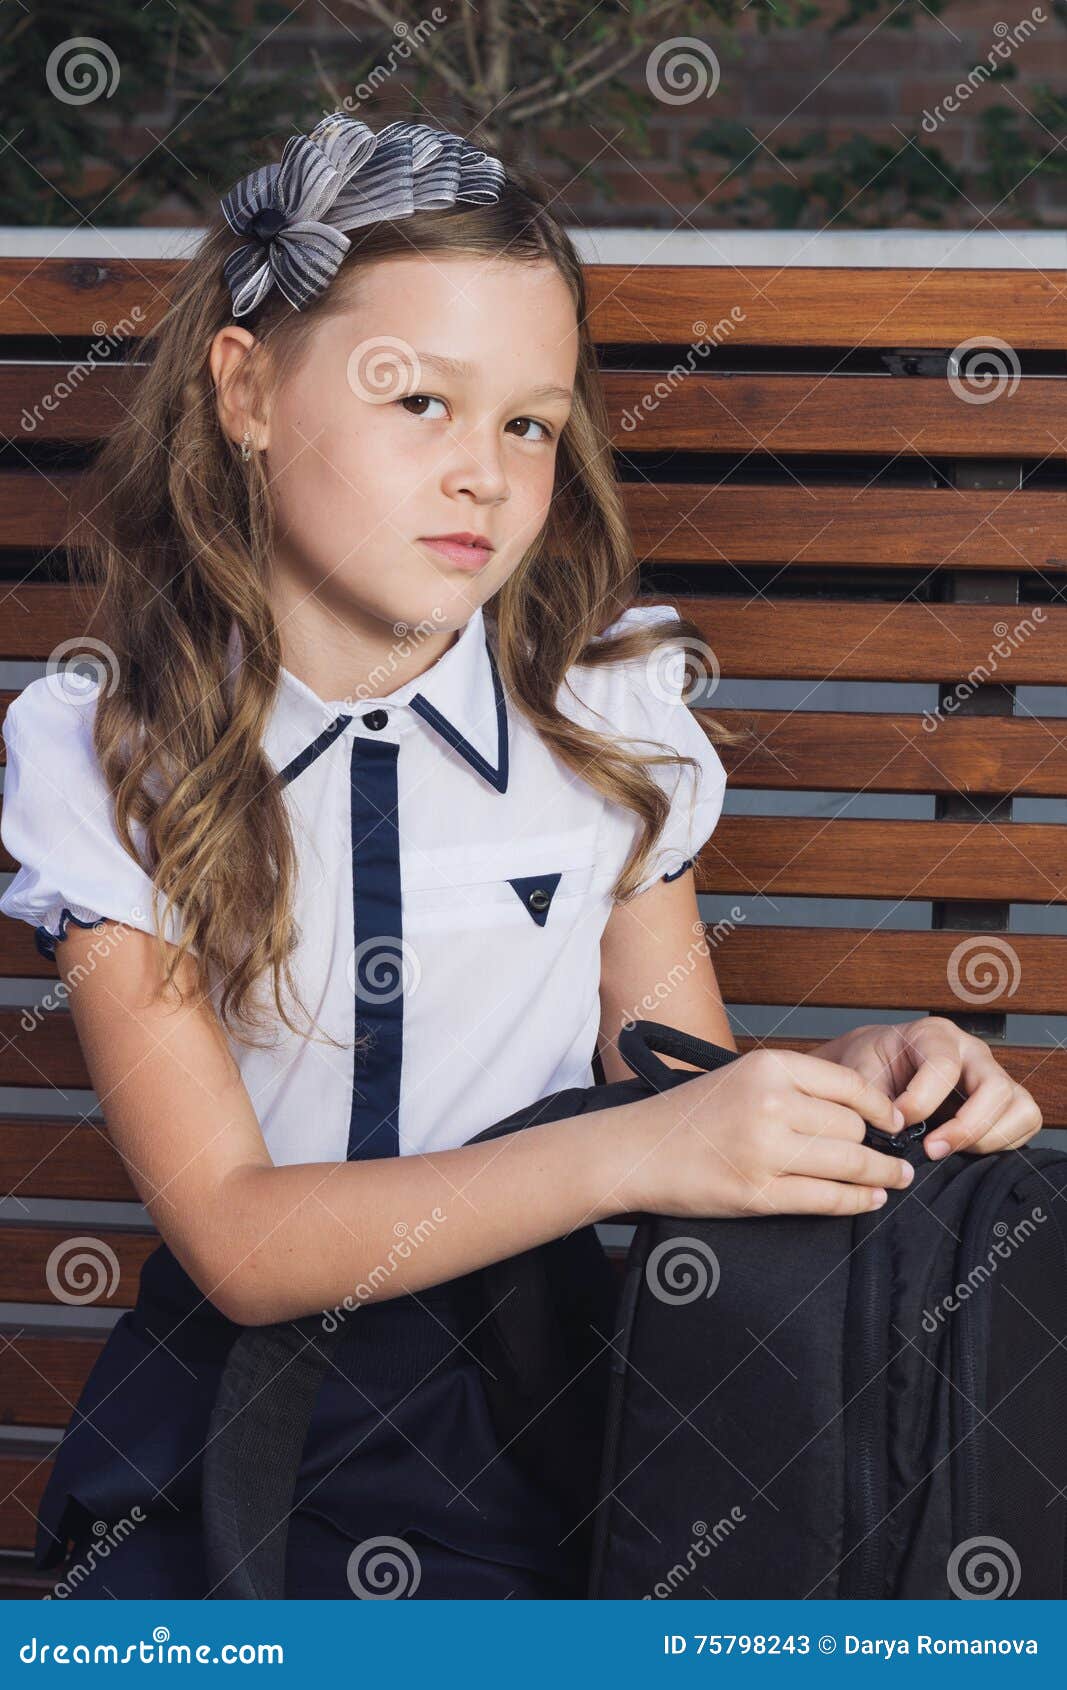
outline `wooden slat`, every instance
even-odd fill
[[[94,595],[67,584],[35,584],[20,582],[2,585],[3,616],[0,620],[0,659],[8,660],[45,662],[61,643],[83,632],[88,625],[96,599]]]
[[[636,482],[621,488],[639,556],[650,561],[705,562],[859,569],[882,568],[1036,570],[1057,572],[1067,567],[1067,492],[960,492],[951,488],[937,489],[831,486],[695,486]]]
[[[727,1003],[913,1010],[917,1012],[998,1012],[1063,1014],[1067,1010],[1067,936],[971,933],[956,931],[915,931],[737,925],[717,938],[709,932],[717,975]],[[955,954],[960,982],[970,995],[964,996],[949,983],[949,967]]]
[[[24,336],[61,335],[97,338],[102,332],[123,338],[142,334],[165,313],[169,293],[185,265],[181,259],[55,258],[0,258],[0,334]]]
[[[586,264],[591,333],[597,342],[642,345],[661,343],[686,346],[703,338],[744,345],[953,348],[973,336],[1003,332],[1014,349],[1061,349],[1067,340],[1067,309],[1060,272],[1037,268],[954,270],[947,267],[877,268],[872,267],[639,265]],[[184,265],[177,259],[52,259],[8,257],[0,260],[0,334],[94,336],[102,323],[114,333],[141,333],[162,315]]]
[[[1027,717],[929,717],[886,713],[753,710],[715,710],[713,703],[700,713],[752,736],[746,745],[718,747],[731,787],[790,791],[951,792],[1059,797],[1067,794],[1067,719]]]
[[[65,1428],[91,1369],[103,1347],[105,1337],[97,1333],[81,1336],[19,1330],[0,1331],[0,1426]]]
[[[49,470],[47,476],[34,470],[0,472],[0,547],[50,548],[63,544],[69,535],[73,512],[70,502],[78,477],[77,472]]]
[[[10,919],[0,919],[0,977],[9,976],[39,978],[56,975],[55,964],[51,963],[37,951],[32,927],[27,923]],[[6,849],[0,855],[0,868],[7,869],[15,866]]]
[[[1067,681],[1067,609],[1057,606],[885,603],[780,599],[754,594],[747,597],[676,597],[677,608],[695,620],[726,678],[961,682],[994,680],[999,684],[1062,684]]]
[[[0,1116],[0,1194],[26,1200],[45,1198],[86,1201],[97,1200],[136,1202],[140,1200],[107,1134],[104,1122],[39,1119],[16,1116]]]
[[[92,442],[105,439],[128,410],[144,374],[144,367],[98,363],[87,367],[85,363],[15,362],[0,365],[0,438],[16,440],[24,447],[41,441]]]
[[[587,270],[591,328],[596,341],[637,345],[659,343],[686,346],[703,337],[723,345],[954,348],[977,334],[1007,339],[1014,349],[1061,349],[1067,340],[1067,303],[1060,270],[1020,269],[953,270],[946,267],[883,269],[857,267],[644,265],[591,265]]]
[[[0,1226],[0,1283],[4,1288],[4,1300],[70,1307],[78,1306],[54,1294],[50,1284],[69,1289],[72,1295],[80,1295],[93,1288],[92,1306],[95,1310],[132,1307],[136,1299],[139,1277],[144,1261],[160,1240],[155,1231],[98,1227],[92,1233],[91,1267],[78,1266],[76,1251],[69,1267],[62,1249],[73,1238],[84,1236],[84,1228],[23,1222]],[[113,1260],[118,1263],[119,1273],[113,1283]]]
[[[623,451],[668,450],[777,455],[824,453],[918,456],[1062,457],[1067,451],[1063,379],[1056,377],[1027,377],[990,404],[967,405],[944,379],[885,376],[722,374],[689,373],[605,371],[602,381],[610,419],[613,445]]]
[[[63,1091],[67,1088],[92,1088],[77,1036],[73,1018],[67,1010],[47,1012],[29,1028],[23,1025],[24,1010],[0,1008],[0,1085]],[[6,936],[6,930],[22,927],[30,934],[29,924],[0,919],[0,939]]]
[[[1062,826],[1041,824],[808,818],[729,815],[722,817],[698,860],[699,891],[811,896],[1016,901],[1051,904],[1067,901],[1067,832]]]

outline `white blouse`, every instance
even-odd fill
[[[284,667],[264,735],[264,752],[283,775],[299,860],[295,913],[302,937],[291,961],[301,1000],[321,1029],[348,1043],[341,1049],[298,1035],[278,1021],[276,1043],[256,1048],[228,1039],[276,1165],[448,1149],[551,1091],[594,1083],[592,1062],[599,1024],[600,938],[612,908],[610,890],[640,829],[639,818],[566,768],[503,692],[487,623],[479,607],[448,651],[417,678],[377,698],[326,703]],[[0,899],[0,912],[33,924],[39,949],[49,957],[71,921],[87,926],[104,917],[154,931],[152,880],[122,847],[91,737],[99,681],[69,672],[35,679],[13,700],[4,723],[7,765],[0,836],[20,867]],[[558,708],[576,722],[617,737],[663,742],[698,759],[701,770],[654,763],[650,772],[672,797],[671,812],[641,889],[683,872],[712,833],[721,812],[726,781],[721,761],[682,698],[683,664],[680,646],[651,673],[644,659],[569,671],[558,692]],[[641,603],[627,609],[607,633],[668,616],[670,607]],[[373,1041],[354,1061],[352,1041],[357,1028]]]

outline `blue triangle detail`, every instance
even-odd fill
[[[552,897],[561,878],[561,872],[521,877],[509,878],[509,882],[513,887],[535,922],[541,926],[545,924]],[[531,897],[535,892],[545,894],[531,905]]]

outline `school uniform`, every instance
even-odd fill
[[[291,961],[303,1004],[341,1047],[314,1042],[280,1026],[273,1046],[230,1044],[274,1163],[329,1162],[450,1149],[548,1092],[594,1084],[601,935],[612,908],[610,892],[641,824],[564,766],[503,690],[489,622],[478,608],[445,654],[414,680],[381,695],[325,702],[285,668],[264,730],[263,749],[282,781],[300,859],[294,910],[301,938]],[[463,1280],[358,1309],[352,1350],[321,1387],[304,1451],[289,1550],[321,1527],[322,1583],[338,1585],[337,1562],[366,1540],[410,1533],[434,1547],[415,1594],[489,1594],[470,1569],[518,1594],[581,1592],[582,1537],[559,1500],[496,1444],[476,1363],[464,1341],[468,1288]],[[118,1319],[69,1422],[40,1508],[35,1565],[48,1568],[63,1559],[70,1529],[127,1515],[135,1502],[171,1533],[199,1508],[200,1457],[220,1368],[239,1328],[220,1314],[162,1243],[145,1263],[136,1307]],[[32,923],[41,954],[52,957],[70,926],[111,919],[154,932],[152,880],[121,846],[91,740],[97,682],[70,675],[32,681],[7,711],[2,840],[21,867],[0,899],[0,912]],[[681,652],[669,661],[570,669],[557,700],[570,719],[650,751],[663,744],[695,757],[700,768],[649,765],[673,803],[641,889],[684,872],[713,830],[722,808],[726,775],[683,698]],[[667,606],[632,605],[609,632],[668,616]],[[114,1587],[118,1554],[100,1577]],[[353,1054],[355,1030],[371,1044]]]

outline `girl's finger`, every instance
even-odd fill
[[[853,1109],[819,1098],[813,1098],[804,1093],[796,1093],[789,1106],[786,1124],[791,1130],[800,1134],[851,1141],[859,1145],[867,1131],[867,1121]]]
[[[910,1124],[930,1116],[959,1083],[964,1064],[960,1046],[961,1034],[957,1027],[943,1024],[934,1018],[926,1018],[907,1030],[908,1049],[917,1068],[905,1088],[895,1099]],[[972,1084],[977,1084],[984,1075],[981,1051],[985,1051],[992,1069],[997,1066],[988,1046],[983,1045],[971,1062],[975,1073]]]
[[[976,1135],[973,1126],[962,1124],[958,1116],[932,1130],[923,1147],[934,1160],[955,1150],[964,1149],[983,1154],[1016,1147],[1027,1142],[1041,1126],[1041,1113],[1032,1097],[1021,1088],[1016,1089],[1021,1093],[999,1117],[994,1125],[983,1131],[980,1125]],[[946,1149],[938,1148],[943,1141]]]
[[[908,1161],[841,1138],[795,1135],[795,1146],[788,1152],[781,1174],[808,1175],[831,1181],[897,1188],[905,1188],[913,1179],[913,1169]]]
[[[977,1142],[996,1129],[1006,1114],[1015,1105],[1020,1089],[998,1066],[996,1074],[985,1079],[948,1120],[931,1129],[924,1142],[924,1149],[935,1158]]]
[[[843,1183],[804,1176],[782,1175],[769,1182],[764,1195],[775,1213],[807,1213],[842,1216],[848,1216],[876,1209],[886,1202],[888,1194],[885,1188]]]
[[[866,1121],[886,1131],[895,1132],[902,1123],[903,1117],[890,1097],[851,1068],[804,1052],[776,1051],[774,1055],[788,1059],[787,1069],[797,1089],[811,1097],[837,1103],[854,1110]]]

